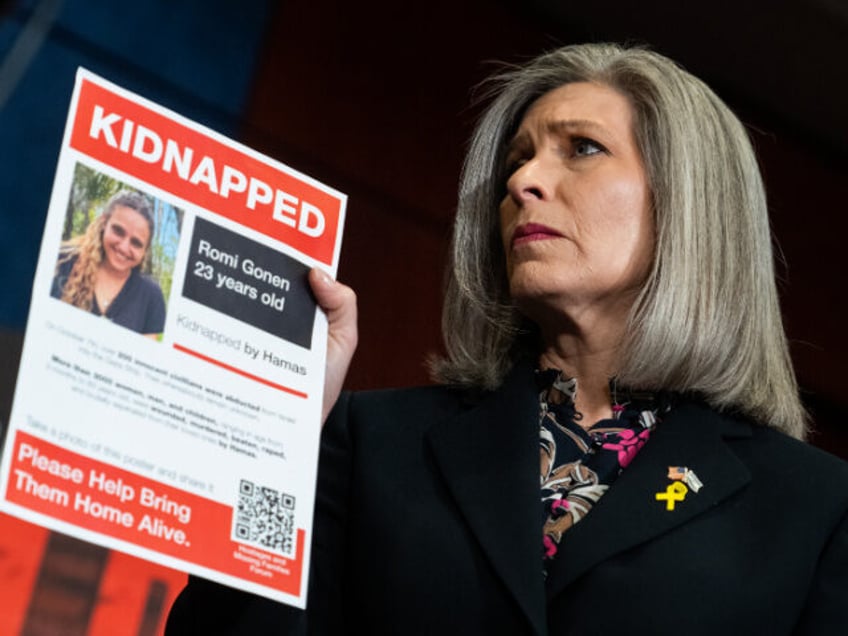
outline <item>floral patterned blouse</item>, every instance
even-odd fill
[[[563,534],[587,514],[632,460],[648,439],[660,416],[669,409],[668,400],[652,394],[621,391],[612,379],[610,386],[613,403],[613,418],[601,420],[586,430],[579,423],[583,415],[576,410],[574,403],[577,387],[576,379],[566,377],[558,369],[537,371],[537,381],[540,391],[540,478],[543,509],[543,570],[546,574]]]

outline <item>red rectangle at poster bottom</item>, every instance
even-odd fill
[[[290,558],[248,543],[233,541],[231,535],[233,507],[162,483],[73,452],[21,431],[16,431],[10,477],[5,497],[8,501],[38,513],[126,543],[116,548],[144,557],[144,548],[227,575],[250,581],[287,594],[298,595],[300,591],[305,531],[296,528],[296,558]]]

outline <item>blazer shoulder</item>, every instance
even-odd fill
[[[754,424],[752,428],[752,441],[762,449],[761,453],[765,458],[772,461],[792,463],[802,466],[816,466],[819,470],[843,479],[848,479],[848,462],[841,458],[813,445],[808,442],[791,437],[784,433],[770,427]]]
[[[700,402],[682,404],[675,417],[667,422],[677,435],[706,440],[718,434],[732,454],[745,468],[757,492],[767,497],[778,495],[787,500],[804,501],[811,503],[826,501],[831,505],[848,509],[848,462],[810,444],[738,414],[718,411]]]
[[[760,484],[764,492],[780,493],[792,505],[812,506],[822,513],[826,510],[839,516],[845,515],[848,510],[848,462],[808,443],[789,436],[772,428],[752,424],[752,436],[746,440],[739,440],[731,444],[731,448],[747,467],[754,481]]]
[[[487,389],[464,386],[440,384],[416,387],[373,390],[346,393],[343,398],[341,407],[356,415],[362,414],[375,419],[383,419],[386,415],[395,418],[399,412],[413,417],[417,414],[422,414],[431,420],[435,417],[459,415],[485,404],[498,405],[515,401],[536,405],[538,401],[534,380],[533,367],[525,361],[517,362],[496,389]]]
[[[471,407],[474,402],[473,393],[460,388],[442,385],[349,392],[342,401],[342,408],[346,411],[345,416],[351,423],[370,423],[379,424],[390,422],[426,420],[431,422],[437,419],[454,416]]]
[[[703,429],[717,431],[747,462],[757,466],[770,466],[779,471],[785,471],[794,466],[806,469],[814,467],[816,471],[840,479],[848,479],[848,462],[803,440],[792,437],[783,432],[739,414],[726,412],[720,412],[705,404],[697,403],[687,404],[687,410],[684,418],[686,426],[698,419]]]

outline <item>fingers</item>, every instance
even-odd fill
[[[325,380],[322,421],[324,421],[335,403],[343,385],[358,339],[356,295],[351,288],[334,280],[318,268],[313,268],[309,274],[309,281],[319,306],[325,311],[328,321],[327,365]]]

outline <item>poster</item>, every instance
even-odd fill
[[[307,272],[315,266],[336,274],[347,197],[313,179],[79,69],[45,225],[13,407],[5,437],[0,478],[0,510],[57,531],[299,607],[305,607],[328,324],[309,291]]]

